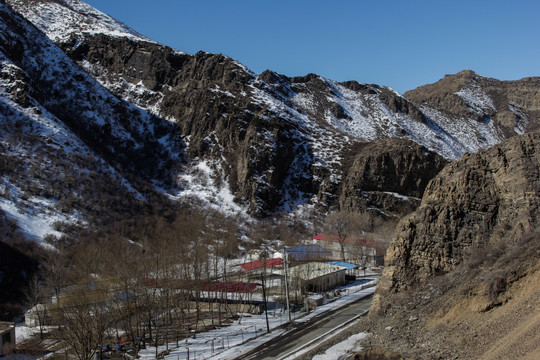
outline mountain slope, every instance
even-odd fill
[[[487,151],[465,156],[460,161],[449,164],[432,180],[426,189],[420,207],[413,213],[401,221],[397,228],[386,258],[387,264],[385,268],[380,288],[381,292],[405,288],[437,274],[448,272],[463,260],[471,250],[498,240],[509,242],[516,241],[537,228],[540,208],[540,131],[535,131],[509,140]]]
[[[172,195],[183,197],[193,194],[200,196],[199,185],[192,181],[205,178],[206,188],[212,189],[204,200],[220,207],[226,200],[226,196],[216,202],[220,194],[232,193],[239,204],[248,208],[254,213],[265,214],[276,209],[290,209],[311,199],[324,199],[325,204],[335,199],[341,177],[341,153],[351,143],[362,139],[352,139],[334,126],[294,104],[291,92],[309,90],[312,84],[296,78],[287,95],[284,87],[277,89],[265,81],[271,73],[265,73],[258,77],[230,58],[201,52],[195,55],[184,54],[142,38],[132,37],[133,31],[126,31],[127,36],[116,30],[98,34],[75,26],[71,20],[87,15],[78,1],[54,2],[49,10],[40,7],[50,7],[48,2],[14,1],[10,3],[23,12],[54,39],[75,60],[112,92],[158,116],[170,120],[178,127],[186,144],[187,164],[175,179],[184,191]],[[325,97],[337,85],[316,75],[312,82],[321,82]],[[63,16],[43,16],[51,22],[62,21],[62,25],[45,25],[41,15],[49,11],[62,12]],[[63,28],[71,32],[71,36],[57,36],[54,29]]]
[[[119,99],[98,83],[70,59],[42,33],[4,4],[0,4],[0,90],[1,94],[0,111],[2,171],[2,193],[1,206],[9,215],[27,225],[26,233],[33,237],[43,238],[46,233],[55,233],[52,223],[66,221],[83,225],[89,220],[95,219],[98,212],[110,211],[109,218],[118,218],[126,210],[120,203],[137,204],[149,194],[140,194],[145,182],[158,178],[165,184],[171,163],[180,162],[184,144],[174,133],[174,125]],[[141,208],[136,204],[134,211]]]
[[[378,284],[369,317],[358,330],[373,332],[368,344],[375,346],[383,346],[409,358],[452,358],[503,359],[507,358],[532,359],[536,357],[540,344],[537,335],[540,324],[538,288],[540,257],[539,213],[540,209],[540,131],[537,130],[508,140],[486,151],[464,156],[458,161],[448,165],[428,184],[419,208],[399,222],[387,253],[382,277]]]
[[[428,102],[422,94],[431,94],[434,85],[407,92],[405,98],[388,88],[375,85],[360,84],[354,81],[339,83],[312,74],[302,77],[288,78],[267,70],[258,77],[259,81],[266,83],[273,99],[266,99],[266,104],[270,105],[276,101],[286,107],[296,107],[320,122],[329,124],[343,133],[360,140],[369,141],[389,137],[404,137],[409,138],[451,159],[457,159],[465,152],[473,152],[489,147],[514,134],[508,127],[520,133],[527,129],[527,121],[538,122],[538,79],[532,78],[516,82],[503,82],[482,77],[469,71],[456,75],[457,78],[471,78],[466,81],[441,81],[442,88],[453,96],[454,109],[442,106],[441,100]],[[88,20],[89,10],[81,11],[86,6],[81,1],[62,1],[64,8],[59,11],[57,3],[51,11],[49,3],[37,0],[8,0],[11,4],[23,13],[69,53],[74,45],[80,46],[81,42],[95,43],[94,52],[83,45],[78,54],[78,61],[85,60],[97,68],[90,72],[98,75],[106,73],[101,82],[126,80],[132,84],[141,84],[151,91],[159,90],[156,85],[174,76],[174,67],[148,66],[150,62],[164,63],[157,52],[143,53],[121,47],[115,52],[120,53],[124,63],[111,59],[111,50],[105,58],[100,52],[101,41],[92,39],[97,32],[78,25],[94,21],[95,15]],[[100,33],[105,36],[143,42],[148,41],[141,37],[133,37],[134,31],[117,22],[116,27]],[[114,20],[100,13],[104,25],[99,25],[98,29],[106,29]],[[489,120],[499,112],[506,118],[506,122]],[[61,36],[50,28],[64,28],[66,32]],[[44,16],[48,11],[65,14],[61,16]],[[523,90],[519,83],[529,83],[529,90]],[[131,72],[125,73],[123,66],[116,65],[127,65]],[[160,46],[161,51],[168,53],[165,47]],[[514,115],[512,119],[508,116],[507,111]],[[482,110],[482,103],[489,107]],[[483,111],[482,116],[478,117],[478,111]],[[77,19],[77,25],[71,20]]]
[[[433,108],[442,113],[474,119],[479,123],[493,121],[501,134],[506,138],[540,128],[540,77],[525,78],[517,81],[502,81],[481,76],[469,70],[453,75],[449,75],[434,84],[425,85],[405,93],[405,97],[422,108]]]
[[[33,91],[11,91],[7,99],[21,106],[37,103],[40,110],[31,116],[39,118],[50,113],[55,124],[66,129],[66,138],[85,147],[74,153],[90,153],[105,164],[99,173],[116,174],[117,184],[133,194],[125,197],[141,204],[150,204],[149,197],[163,196],[176,202],[190,201],[221,209],[264,216],[283,210],[289,212],[302,205],[337,206],[356,211],[374,210],[392,216],[401,216],[414,208],[428,181],[445,163],[435,152],[451,160],[497,143],[506,136],[493,120],[469,117],[415,104],[386,87],[349,82],[339,83],[314,74],[291,78],[269,71],[256,75],[237,62],[225,56],[200,52],[194,55],[183,53],[152,41],[79,0],[7,0],[8,4],[18,11],[52,39],[61,51],[20,18],[10,14],[4,26],[24,29],[4,41],[6,64],[13,63],[25,77],[6,79],[6,89],[16,82]],[[366,164],[375,165],[384,175],[383,186],[371,186],[358,174],[367,173]],[[419,175],[415,185],[396,187],[402,176]],[[400,161],[388,161],[397,147],[404,151]],[[72,176],[90,173],[82,164]],[[385,138],[388,146],[365,146]],[[534,123],[533,113],[527,113],[528,124]],[[369,160],[359,160],[367,148]],[[518,128],[526,131],[527,121]],[[83,201],[72,202],[76,209]],[[76,199],[82,191],[72,191]],[[418,145],[405,145],[412,140]],[[19,110],[27,116],[31,111]]]

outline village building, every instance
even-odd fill
[[[332,254],[329,250],[318,244],[307,244],[293,247],[289,247],[285,248],[285,252],[287,253],[288,257],[288,261],[318,261],[330,260]]]
[[[37,304],[25,313],[25,325],[28,327],[35,327],[49,325],[51,324],[51,321],[49,313],[49,306],[45,304]]]
[[[346,269],[346,275],[355,276],[356,276],[356,270],[358,269],[358,265],[354,264],[347,263],[342,261],[332,261],[334,262],[329,262],[328,264],[340,266]]]
[[[254,273],[260,273],[266,270],[272,270],[275,268],[281,268],[283,265],[283,258],[274,258],[272,259],[266,259],[254,261],[246,263],[237,264],[236,266],[238,266],[247,272]]]
[[[311,244],[321,246],[327,249],[331,252],[331,259],[345,261],[349,263],[355,264],[361,267],[383,265],[385,247],[383,243],[379,241],[369,240],[362,238],[356,238],[346,237],[341,244],[340,239],[337,235],[319,234],[311,238]],[[342,244],[343,246],[343,254],[342,251]]]
[[[238,264],[235,266],[240,268],[240,271],[237,271],[230,275],[231,278],[237,281],[262,281],[261,274],[263,277],[265,282],[265,286],[270,287],[281,286],[281,276],[279,272],[283,267],[283,258],[273,258],[271,259],[264,259],[246,263]]]
[[[16,347],[15,328],[15,324],[11,322],[0,322],[0,357],[6,356],[10,354],[14,351]]]
[[[347,268],[342,266],[321,262],[308,262],[303,264],[292,267],[288,269],[288,274],[290,286],[291,289],[296,292],[293,296],[300,297],[306,293],[318,293],[327,291],[333,289],[338,286],[347,284],[345,277]]]

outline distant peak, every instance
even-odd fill
[[[469,77],[474,77],[478,76],[478,74],[472,70],[466,69],[468,70],[463,70],[457,73],[456,76],[462,77],[466,77],[471,78]]]

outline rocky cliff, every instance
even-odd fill
[[[381,212],[389,216],[398,216],[409,213],[417,208],[429,180],[436,176],[439,172],[448,162],[442,157],[411,141],[403,139],[386,139],[377,142],[358,144],[352,149],[347,157],[352,163],[344,172],[344,177],[339,190],[339,198],[340,208],[346,211],[362,213],[371,210]]]
[[[22,123],[39,122],[51,113],[55,125],[67,129],[65,140],[51,139],[63,151],[65,142],[80,144],[85,148],[71,153],[91,153],[94,160],[112,166],[120,188],[125,188],[134,202],[148,201],[157,193],[176,202],[194,199],[198,204],[265,217],[280,210],[288,212],[307,204],[324,208],[339,207],[352,211],[370,210],[400,216],[414,209],[428,181],[443,165],[443,159],[455,160],[464,154],[493,146],[505,138],[528,130],[536,122],[534,91],[525,91],[519,97],[492,99],[483,88],[485,79],[476,74],[478,89],[467,82],[447,90],[460,102],[458,112],[410,95],[413,102],[387,87],[350,81],[341,83],[313,74],[290,78],[268,70],[258,76],[228,56],[202,52],[192,55],[158,44],[79,0],[48,1],[42,0],[8,0],[3,7],[3,54],[8,61],[3,66],[6,103],[21,107],[12,111],[26,118]],[[506,107],[514,115],[514,132],[501,128],[493,118]],[[87,191],[70,191],[73,205],[88,203]],[[86,164],[75,162],[73,177],[91,173]],[[492,104],[485,113],[480,120],[476,111],[479,104]],[[492,82],[489,94],[494,94],[507,83]],[[41,175],[53,172],[44,165],[54,163],[53,159],[39,165]],[[385,141],[383,146],[367,145],[381,140]],[[47,199],[54,201],[62,200],[57,194]],[[12,13],[10,7],[22,14],[26,19]],[[46,136],[34,137],[37,145]],[[100,175],[107,173],[106,166],[99,170]],[[51,186],[44,183],[38,187],[44,189]],[[408,140],[417,144],[405,145]]]
[[[537,335],[540,324],[538,279],[540,275],[540,237],[539,233],[540,185],[540,131],[535,131],[506,141],[487,151],[463,156],[459,161],[448,164],[428,185],[418,209],[400,221],[396,229],[385,259],[386,265],[376,291],[369,315],[356,331],[369,331],[372,335],[366,342],[371,346],[383,346],[408,358],[448,358],[503,359],[507,358],[534,359],[540,347]]]
[[[540,132],[536,131],[509,140],[485,152],[465,155],[462,159],[446,166],[428,185],[418,209],[399,223],[386,256],[386,266],[377,292],[383,297],[385,292],[403,290],[433,276],[451,271],[459,264],[475,249],[496,241],[515,242],[538,227],[540,203]]]

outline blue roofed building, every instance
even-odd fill
[[[317,244],[307,244],[293,247],[285,248],[285,252],[291,256],[294,260],[301,261],[326,260],[331,257],[332,253],[323,247]]]

